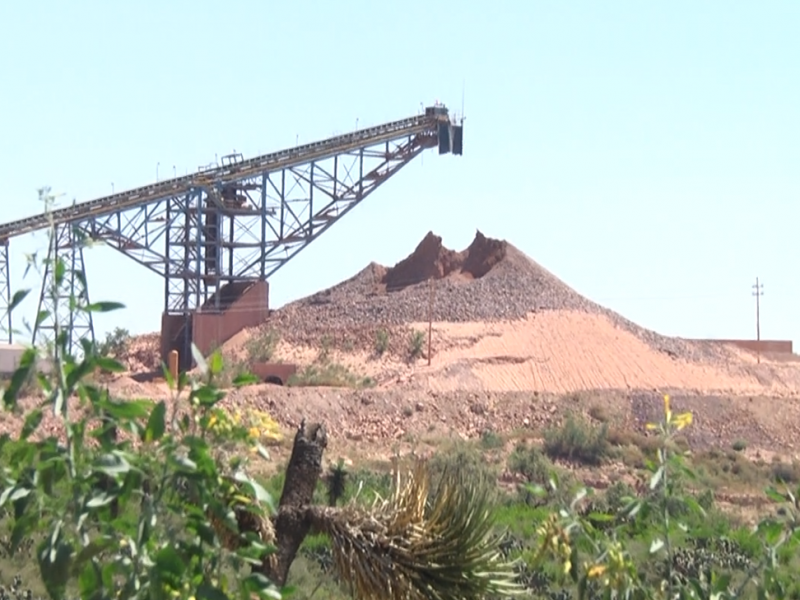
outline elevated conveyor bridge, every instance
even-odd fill
[[[0,306],[11,339],[11,316],[8,312],[11,290],[8,262],[9,239],[56,225],[50,256],[61,255],[68,265],[82,271],[81,237],[98,239],[164,278],[164,320],[162,324],[162,353],[176,347],[185,357],[193,338],[191,323],[194,314],[225,312],[225,290],[244,289],[250,284],[264,281],[426,148],[438,148],[439,154],[462,154],[464,123],[452,120],[446,107],[437,103],[422,114],[249,159],[236,154],[222,157],[221,162],[180,177],[176,177],[0,225],[0,292],[5,306]],[[95,335],[90,321],[73,326],[71,343]],[[34,342],[53,337],[54,323],[41,323],[34,331]],[[53,311],[52,300],[44,291],[48,281],[46,272],[40,299],[40,311]],[[80,282],[72,280],[66,283],[63,298],[89,291],[75,289]]]

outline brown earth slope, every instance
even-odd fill
[[[459,252],[445,248],[440,237],[429,232],[409,256],[389,268],[374,263],[344,282],[279,309],[269,325],[282,335],[287,359],[310,355],[312,349],[324,343],[341,349],[343,362],[357,365],[384,384],[445,391],[468,389],[502,392],[531,391],[562,393],[586,390],[677,389],[700,393],[792,395],[800,391],[800,369],[797,362],[765,359],[759,365],[749,353],[719,344],[667,337],[641,327],[610,310],[587,299],[508,242],[491,239],[478,232],[469,247]],[[411,332],[426,330],[432,291],[433,354],[431,367],[419,361],[406,362]],[[375,340],[379,331],[392,332],[392,352],[374,361]]]
[[[430,410],[436,410],[436,420],[464,434],[474,434],[489,423],[506,428],[518,427],[526,418],[532,423],[542,416],[524,409],[526,398],[541,396],[565,397],[584,393],[603,400],[612,409],[640,424],[635,398],[657,399],[664,392],[684,397],[699,417],[697,435],[711,443],[738,436],[760,438],[788,448],[800,422],[795,400],[800,394],[800,368],[796,359],[762,357],[760,364],[746,351],[708,342],[701,343],[663,336],[639,326],[584,297],[506,241],[494,240],[478,233],[470,246],[459,253],[443,246],[441,238],[430,232],[410,255],[390,268],[373,263],[346,281],[277,310],[261,330],[243,331],[224,350],[240,358],[249,339],[271,329],[281,335],[274,359],[305,364],[325,359],[377,380],[377,389],[365,391],[299,389],[258,391],[266,408],[288,423],[308,408],[345,427],[348,436],[393,439],[407,429],[408,411],[420,412],[420,427],[425,426]],[[415,332],[425,334],[433,281],[434,296],[431,366],[427,366],[426,346],[421,356],[409,357],[410,341]],[[375,352],[379,332],[389,338],[387,352]],[[492,409],[485,414],[471,412],[476,397]],[[314,399],[320,393],[326,399],[319,405]]]
[[[567,311],[605,317],[616,327],[629,332],[656,350],[672,357],[683,357],[691,360],[727,358],[727,353],[714,344],[685,341],[656,334],[587,299],[506,241],[493,240],[478,232],[472,244],[460,253],[443,247],[441,238],[429,232],[411,255],[390,269],[373,262],[353,277],[337,285],[283,307],[275,314],[275,326],[297,342],[310,341],[314,333],[361,330],[427,321],[431,291],[430,279],[435,280],[433,320],[439,323],[498,322],[525,319],[530,315],[552,311]]]

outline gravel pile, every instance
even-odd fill
[[[448,322],[489,322],[521,319],[532,312],[551,310],[567,310],[606,315],[618,326],[632,333],[653,347],[672,356],[698,360],[722,360],[726,352],[717,345],[666,337],[638,326],[617,314],[585,298],[512,245],[483,237],[479,231],[473,244],[465,252],[455,253],[441,246],[441,238],[434,236],[438,251],[429,233],[414,253],[390,269],[373,263],[351,278],[337,285],[287,305],[275,313],[273,323],[292,340],[307,341],[321,332],[365,332],[428,320],[431,292],[430,276],[435,272],[433,320]],[[458,266],[477,262],[491,265],[487,272],[476,278]],[[399,289],[393,273],[402,270],[408,285]],[[419,265],[420,276],[415,279],[408,269],[410,264]],[[393,292],[386,292],[386,281],[392,281]]]

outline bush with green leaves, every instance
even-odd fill
[[[273,357],[280,341],[280,337],[277,331],[271,328],[267,329],[261,327],[245,342],[245,349],[248,360],[252,362],[269,362]]]
[[[764,518],[751,530],[737,530],[736,540],[714,533],[706,538],[691,536],[692,530],[698,532],[713,522],[712,516],[689,491],[680,487],[678,482],[683,478],[693,482],[695,475],[684,460],[686,452],[675,449],[676,433],[692,423],[691,413],[675,414],[670,409],[669,398],[665,397],[664,420],[647,427],[658,434],[660,441],[654,461],[648,461],[650,494],[622,497],[623,487],[615,492],[606,512],[583,509],[595,496],[585,488],[579,489],[570,503],[551,513],[537,525],[537,547],[528,565],[532,569],[554,561],[559,566],[554,584],[574,589],[576,598],[629,598],[637,600],[772,598],[791,598],[800,594],[800,580],[793,565],[800,542],[800,491],[768,489],[766,494],[782,508],[777,516]],[[539,495],[548,493],[544,486],[528,485],[530,492]],[[644,556],[636,550],[641,535],[646,541]],[[550,487],[558,486],[557,480],[550,480]]]
[[[223,369],[220,354],[207,363],[194,349],[200,373],[196,379],[183,375],[176,381],[163,371],[174,394],[170,403],[141,400],[117,400],[93,383],[93,374],[125,370],[115,359],[99,354],[95,345],[84,340],[80,356],[71,351],[65,320],[59,320],[61,308],[76,312],[99,312],[121,308],[119,304],[105,302],[86,304],[84,290],[76,289],[67,306],[59,306],[60,290],[71,275],[66,264],[58,257],[46,266],[53,277],[50,291],[54,314],[39,314],[37,319],[55,318],[55,338],[46,355],[52,367],[47,374],[38,370],[38,350],[29,347],[1,396],[7,420],[16,414],[21,425],[15,433],[0,435],[0,455],[6,457],[0,471],[0,508],[7,508],[11,554],[32,539],[42,582],[51,598],[191,598],[280,597],[280,591],[264,575],[247,567],[271,560],[269,543],[254,535],[240,535],[241,506],[245,505],[251,519],[267,523],[272,499],[248,473],[248,456],[225,459],[216,450],[230,442],[245,447],[253,433],[232,423],[217,406],[225,394],[214,386],[213,377]],[[40,399],[34,405],[21,394],[23,384],[34,377]],[[41,429],[46,413],[51,415],[52,427]],[[235,383],[242,386],[255,380],[245,377]]]
[[[391,494],[366,506],[353,500],[338,506],[347,487],[343,470],[333,474],[327,506],[313,502],[328,436],[322,423],[301,424],[297,431],[277,508],[268,492],[250,475],[249,456],[267,457],[258,428],[243,426],[219,405],[226,395],[215,383],[224,367],[220,352],[206,359],[192,346],[197,375],[173,378],[165,367],[164,376],[173,394],[170,401],[120,400],[95,383],[97,372],[118,373],[124,368],[116,359],[99,354],[96,345],[84,340],[80,354],[73,352],[69,327],[78,313],[104,312],[122,307],[110,302],[87,304],[84,273],[72,273],[58,256],[44,264],[53,276],[49,299],[54,314],[39,313],[37,320],[55,318],[55,339],[44,352],[51,368],[40,372],[37,348],[28,348],[2,394],[5,421],[17,423],[16,431],[0,436],[0,525],[9,528],[7,549],[12,558],[32,544],[41,582],[52,599],[172,599],[281,598],[288,590],[283,587],[299,547],[308,535],[323,535],[330,541],[335,569],[343,585],[359,598],[418,600],[452,595],[474,599],[516,593],[512,567],[497,553],[487,485],[478,486],[460,471],[447,471],[432,487],[427,464],[420,461],[406,478],[395,478]],[[64,306],[59,306],[67,280],[79,282]],[[21,391],[30,380],[37,385],[37,398],[24,397]],[[232,382],[236,387],[257,382],[253,376],[241,375]],[[67,308],[69,315],[60,319],[60,308]],[[17,306],[25,292],[13,296]]]
[[[382,356],[388,351],[390,342],[389,333],[386,329],[381,329],[376,332],[375,339],[375,352],[378,356]]]
[[[102,342],[98,344],[97,355],[118,358],[128,349],[131,338],[130,332],[126,329],[117,327],[112,331],[107,333],[105,338]]]
[[[409,356],[412,360],[422,356],[425,342],[425,333],[419,330],[415,330],[410,334],[409,343]]]
[[[610,448],[608,440],[608,425],[604,423],[598,427],[591,425],[578,415],[569,414],[564,422],[560,427],[550,428],[545,432],[544,445],[544,452],[553,459],[575,460],[588,465],[599,465],[608,455]]]

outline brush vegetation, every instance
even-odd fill
[[[0,436],[0,593],[3,598],[161,599],[294,598],[429,600],[531,597],[559,599],[800,598],[797,466],[785,463],[753,464],[735,449],[692,454],[679,433],[692,425],[692,413],[674,414],[666,397],[661,420],[628,437],[610,427],[597,410],[592,424],[575,415],[545,433],[543,446],[518,442],[505,467],[518,477],[515,485],[498,491],[495,459],[503,449],[496,435],[438,452],[430,461],[397,459],[389,472],[346,470],[342,464],[322,473],[327,436],[323,423],[300,425],[285,470],[268,480],[259,477],[259,462],[271,460],[262,442],[276,439],[275,423],[266,414],[249,423],[223,408],[225,394],[215,380],[225,369],[220,353],[205,358],[194,349],[199,375],[165,376],[174,396],[169,403],[112,398],[94,375],[123,371],[110,349],[86,341],[76,354],[66,328],[77,312],[111,311],[122,306],[111,302],[85,303],[85,289],[71,290],[70,302],[63,302],[66,281],[86,282],[82,273],[70,274],[64,260],[48,258],[42,270],[51,276],[50,299],[56,324],[56,338],[48,349],[27,349],[17,371],[2,387],[3,419],[17,424],[13,433]],[[714,490],[741,480],[747,486],[764,485],[764,507],[753,525],[740,522],[717,506]],[[636,482],[617,481],[600,492],[588,488],[562,466],[567,463],[594,469],[611,460],[637,464],[647,476]],[[236,387],[252,384],[256,379],[242,372],[230,382]],[[37,370],[41,353],[53,363],[48,374]],[[14,306],[26,296],[24,290],[14,296]],[[55,420],[44,429],[46,412]]]

